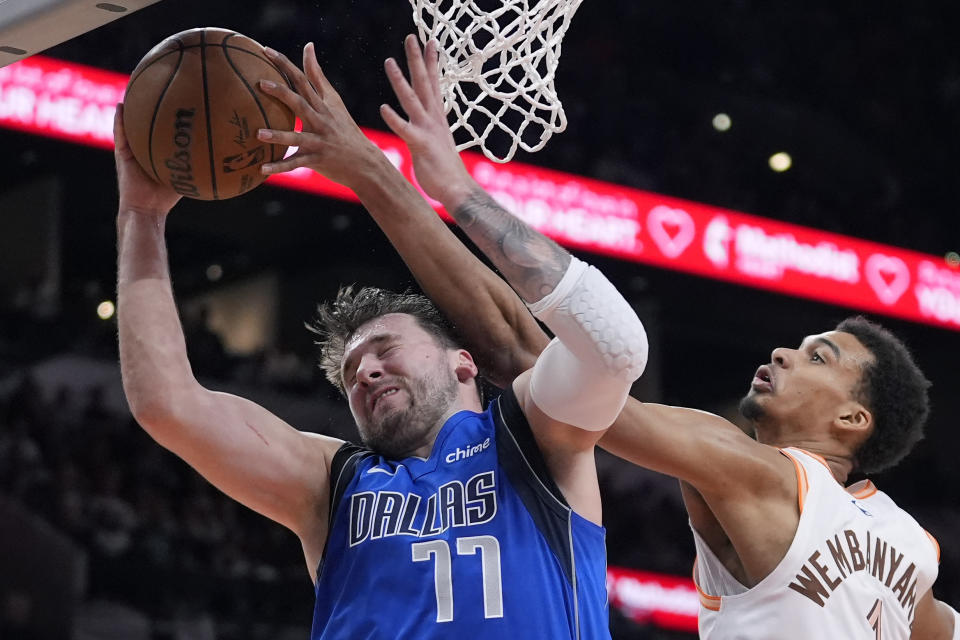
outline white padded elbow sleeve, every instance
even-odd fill
[[[534,367],[530,387],[531,398],[538,407],[551,418],[588,430],[603,430],[612,423],[623,407],[632,382],[641,375],[646,364],[648,349],[647,337],[642,324],[630,305],[600,271],[573,257],[567,271],[552,293],[529,306],[531,311],[553,331],[556,337],[540,355]]]

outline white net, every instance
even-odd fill
[[[440,46],[441,87],[447,112],[453,111],[457,119],[451,126],[452,131],[464,130],[469,140],[459,144],[458,150],[480,145],[485,156],[496,162],[509,162],[519,147],[531,153],[542,149],[552,135],[566,129],[567,120],[553,83],[561,52],[561,41],[581,0],[493,0],[483,3],[479,0],[410,0],[421,43],[435,38]]]

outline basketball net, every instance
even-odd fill
[[[480,146],[486,158],[499,163],[510,161],[518,147],[534,153],[543,148],[552,135],[565,130],[567,122],[561,102],[554,87],[554,79],[561,52],[561,41],[581,0],[488,0],[485,4],[495,4],[496,8],[484,11],[478,5],[480,0],[410,0],[421,43],[435,38],[439,45],[441,78],[440,83],[447,114],[452,110],[456,118],[450,129],[455,133],[462,128],[470,139],[458,145],[458,150]],[[505,139],[510,148],[501,156],[490,148],[492,142],[501,146]]]

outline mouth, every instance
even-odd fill
[[[371,396],[370,403],[370,412],[374,411],[381,398],[388,397],[395,394],[400,390],[399,387],[393,386],[387,386],[376,390]]]
[[[757,370],[751,384],[751,388],[756,391],[773,391],[774,385],[774,381],[773,372],[770,366],[766,365],[762,365]]]

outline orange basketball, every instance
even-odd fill
[[[289,85],[288,80],[262,52],[262,46],[253,40],[230,30],[215,28],[197,28],[170,36],[147,53],[131,75],[124,101],[124,126],[134,156],[149,175],[187,197],[206,200],[228,199],[244,193],[260,184],[266,178],[259,171],[263,163],[283,159],[286,146],[263,143],[255,137],[259,128],[292,130],[295,116],[286,105],[262,92],[257,83],[262,78]]]

